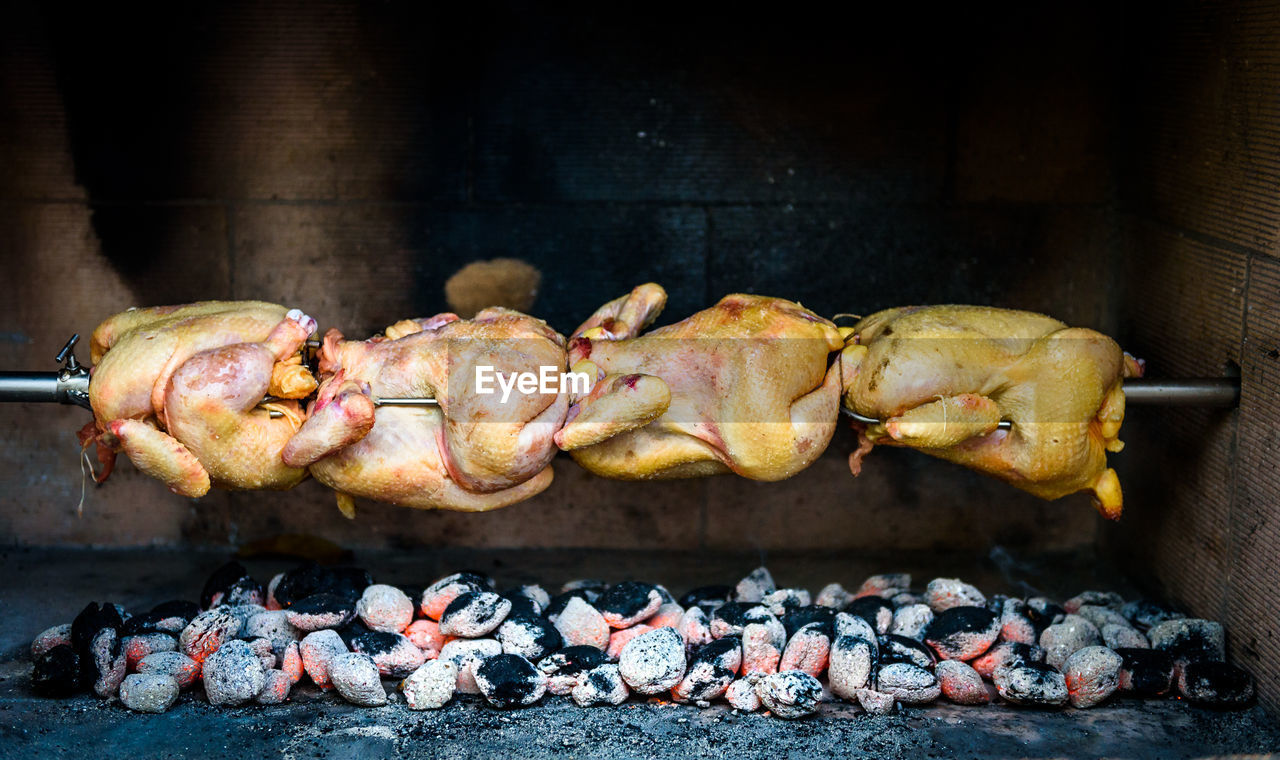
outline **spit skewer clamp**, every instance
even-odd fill
[[[0,401],[45,402],[77,405],[87,409],[91,409],[88,392],[91,370],[79,363],[73,349],[81,336],[74,334],[58,353],[55,359],[61,366],[59,370],[46,372],[0,372]]]

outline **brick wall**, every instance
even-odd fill
[[[566,332],[602,302],[647,279],[663,283],[672,295],[664,321],[676,320],[736,289],[790,297],[826,315],[929,302],[970,302],[1039,309],[1105,331],[1117,326],[1113,270],[1121,241],[1116,199],[1116,94],[1108,84],[1120,18],[1103,3],[1053,10],[1010,7],[937,11],[857,7],[855,23],[825,21],[818,11],[725,13],[648,5],[629,16],[594,21],[587,8],[549,12],[517,3],[444,9],[421,3],[191,3],[156,15],[106,6],[70,10],[5,7],[0,31],[0,250],[12,283],[0,314],[0,367],[42,370],[68,335],[128,306],[214,298],[264,298],[299,306],[351,335],[368,334],[397,319],[441,311],[443,279],[467,261],[501,255],[527,258],[546,275],[534,312]],[[196,503],[180,499],[127,466],[83,500],[74,431],[88,419],[81,409],[1,407],[0,544],[225,545],[280,532],[308,531],[359,546],[871,547],[988,549],[996,543],[1029,550],[1089,546],[1098,528],[1085,496],[1045,505],[1004,485],[907,452],[876,451],[857,481],[844,471],[853,438],[843,430],[815,467],[782,484],[759,484],[730,478],[641,485],[598,480],[559,460],[555,485],[527,504],[484,515],[419,513],[367,503],[349,524],[313,482],[287,494],[213,494]]]

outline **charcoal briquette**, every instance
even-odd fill
[[[1047,665],[1035,663],[1028,663],[996,669],[994,676],[994,682],[1000,697],[1014,704],[1033,706],[1061,706],[1067,704],[1069,697],[1065,679],[1062,673]]]
[[[142,659],[137,666],[137,673],[161,675],[169,677],[176,681],[181,690],[192,686],[199,677],[201,669],[199,663],[179,651],[153,653]]]
[[[977,705],[986,704],[991,701],[991,695],[981,675],[970,665],[958,660],[945,660],[938,663],[934,670],[942,695],[952,702],[963,705]]]
[[[330,628],[307,634],[299,644],[299,651],[305,672],[316,686],[326,690],[333,687],[329,676],[329,664],[336,657],[349,651],[346,644],[338,633]]]
[[[872,627],[877,635],[882,635],[888,632],[892,624],[894,609],[887,599],[877,596],[869,595],[856,598],[848,605],[844,611],[849,614],[863,619]]]
[[[265,684],[264,669],[258,656],[246,641],[232,640],[223,645],[205,659],[202,669],[202,676],[206,695],[211,705],[237,706],[254,699]]]
[[[835,638],[830,649],[828,667],[828,679],[832,693],[847,700],[855,700],[857,691],[867,686],[878,656],[878,647],[874,640],[859,636],[846,634]]]
[[[774,716],[785,719],[798,719],[814,714],[817,710],[823,694],[822,685],[815,677],[801,671],[787,671],[767,675],[756,684],[756,692],[763,707],[771,712]]]
[[[356,614],[370,630],[392,633],[402,633],[413,620],[416,606],[405,592],[394,586],[383,584],[373,584],[365,588],[355,607]]]
[[[1129,648],[1149,648],[1150,645],[1145,635],[1129,625],[1108,624],[1101,627],[1100,631],[1104,645],[1112,649]]]
[[[1169,653],[1178,664],[1197,662],[1223,662],[1225,658],[1225,636],[1223,628],[1220,623],[1203,619],[1183,618],[1164,621],[1150,628],[1147,633],[1151,648]]]
[[[608,587],[594,605],[612,629],[627,628],[653,615],[664,602],[662,595],[653,584],[630,581],[625,581]]]
[[[1062,607],[1046,597],[1031,597],[1026,599],[1027,615],[1042,629],[1051,625],[1061,622],[1067,613]]]
[[[814,605],[830,608],[836,611],[843,611],[855,596],[849,592],[839,583],[830,583],[823,587],[814,598]]]
[[[633,639],[621,652],[618,664],[621,675],[631,689],[640,694],[655,694],[670,690],[679,683],[685,671],[686,659],[684,641],[673,628],[659,628]]]
[[[695,588],[685,593],[677,602],[686,609],[696,606],[701,608],[709,616],[715,612],[716,608],[730,601],[734,591],[733,587],[726,585],[709,585]]]
[[[561,613],[552,619],[555,627],[560,634],[565,645],[570,646],[586,645],[596,647],[602,651],[607,649],[611,630],[601,614],[591,605],[580,597],[571,597]]]
[[[936,614],[955,607],[983,607],[987,604],[985,595],[973,585],[956,578],[935,578],[928,583],[924,595],[924,601]]]
[[[288,606],[285,610],[288,623],[301,631],[312,632],[327,629],[338,629],[351,622],[355,615],[356,600],[347,596],[326,592],[321,592],[297,601]]]
[[[626,701],[630,693],[617,665],[606,663],[595,667],[581,674],[576,684],[571,688],[569,695],[579,707],[590,707],[600,705],[619,705]]]
[[[171,677],[161,674],[149,674],[135,673],[125,677],[119,689],[119,697],[124,706],[136,712],[153,713],[164,713],[177,701],[180,689],[178,683]]]
[[[555,627],[543,617],[523,614],[508,616],[497,629],[495,637],[502,645],[504,653],[520,655],[532,661],[537,661],[564,645],[563,638]]]
[[[144,658],[150,654],[177,650],[177,641],[173,636],[163,633],[151,633],[122,637],[121,646],[126,658],[126,666],[130,671],[135,670],[138,663]]]
[[[1104,646],[1090,646],[1077,651],[1067,658],[1062,671],[1068,691],[1070,703],[1077,708],[1087,708],[1095,706],[1104,701],[1117,690],[1120,670],[1123,662],[1122,657],[1112,650]]]
[[[997,642],[983,655],[969,662],[979,674],[988,679],[993,679],[995,671],[1002,667],[1007,667],[1043,661],[1044,657],[1044,650],[1037,646],[1032,646],[1018,642],[1002,640]]]
[[[545,694],[547,687],[547,677],[525,658],[519,655],[503,653],[483,659],[474,668],[474,679],[481,693],[492,706],[502,709],[525,707],[534,704]]]
[[[1239,708],[1248,705],[1253,699],[1255,690],[1253,677],[1246,671],[1236,666],[1221,662],[1200,661],[1187,663],[1179,670],[1178,679],[1179,692],[1193,703],[1216,708]]]
[[[935,614],[935,618],[926,628],[925,641],[937,654],[940,659],[951,659],[970,660],[980,656],[994,644],[1001,631],[1000,618],[985,607],[960,605],[948,607]]]
[[[758,680],[754,679],[741,678],[732,682],[725,693],[725,699],[734,709],[746,712],[754,712],[760,709],[761,704],[759,696],[756,691]]]
[[[699,648],[693,653],[684,676],[672,691],[673,700],[680,702],[690,702],[715,699],[724,694],[741,670],[743,659],[742,643],[735,637],[724,637],[713,641]]]
[[[797,630],[812,624],[819,624],[823,633],[830,637],[834,637],[834,622],[837,611],[831,607],[815,605],[809,605],[796,608],[779,618],[789,639]]]
[[[456,692],[464,694],[479,694],[480,692],[474,678],[474,668],[486,658],[502,654],[501,645],[496,639],[488,638],[479,639],[455,639],[447,642],[442,649],[438,659],[452,661],[457,667],[458,675],[456,685]]]
[[[422,651],[418,648],[403,634],[378,631],[369,631],[353,636],[349,643],[350,650],[369,656],[381,675],[392,678],[405,678],[424,664],[425,658]]]
[[[1061,670],[1069,656],[1084,647],[1102,644],[1101,634],[1093,624],[1084,618],[1073,614],[1068,614],[1058,623],[1048,626],[1041,634],[1039,644],[1045,651],[1045,663],[1051,667]]]
[[[878,666],[875,671],[874,683],[877,691],[892,695],[899,704],[925,704],[935,700],[942,694],[937,679],[931,671],[921,666],[906,662],[895,662]]]
[[[386,704],[387,696],[381,681],[379,670],[368,655],[357,652],[347,652],[336,656],[329,664],[328,669],[329,678],[334,687],[343,698],[355,705],[367,707],[378,707]]]
[[[458,665],[451,660],[432,660],[424,664],[399,685],[410,710],[439,709],[451,701],[455,693],[458,676]]]
[[[548,689],[553,695],[566,696],[577,682],[580,674],[608,662],[607,656],[604,651],[592,646],[579,645],[565,647],[554,653],[540,659],[537,663],[538,669],[548,676]]]
[[[797,609],[810,606],[813,602],[809,593],[806,589],[786,588],[776,590],[765,595],[761,600],[761,604],[769,609],[775,616],[782,617]]]
[[[265,610],[250,617],[241,632],[242,636],[249,638],[264,638],[270,641],[274,652],[277,656],[281,655],[291,642],[301,641],[303,633],[289,623],[287,613],[282,610]]]
[[[906,592],[910,588],[912,577],[909,573],[885,573],[869,576],[854,593],[854,597],[877,596],[887,599],[899,593]]]
[[[927,604],[912,604],[895,607],[889,632],[891,634],[921,641],[927,626],[934,620],[934,612]]]
[[[63,645],[72,646],[72,640],[71,633],[73,624],[67,623],[45,629],[33,639],[30,649],[30,655],[33,661],[37,659],[44,653],[57,646]]]
[[[677,628],[686,644],[686,650],[691,651],[713,640],[710,627],[710,622],[704,608],[697,606],[691,606],[684,611]]]
[[[884,664],[899,662],[910,663],[926,669],[932,669],[936,661],[933,651],[930,647],[918,640],[894,634],[887,634],[878,638],[879,656],[879,663]]]
[[[803,627],[787,640],[778,667],[779,671],[799,670],[817,677],[827,669],[830,651],[831,637],[825,630],[822,623],[816,622]]]
[[[1152,627],[1168,620],[1179,619],[1187,617],[1184,613],[1180,612],[1169,606],[1148,600],[1135,600],[1124,604],[1120,610],[1127,620],[1141,631],[1146,631]]]
[[[81,666],[80,657],[70,644],[57,644],[35,656],[31,680],[31,685],[34,692],[42,696],[51,697],[67,697],[81,690]]]
[[[200,605],[204,610],[224,604],[256,603],[261,605],[265,600],[262,587],[252,577],[245,567],[236,561],[230,561],[213,571],[204,584],[200,597]],[[257,595],[256,600],[253,595],[256,590]]]
[[[1110,607],[1118,610],[1125,604],[1123,599],[1118,593],[1106,591],[1088,590],[1081,593],[1063,603],[1062,607],[1069,614],[1077,614],[1081,607],[1087,605]]]
[[[1175,667],[1175,661],[1169,653],[1147,648],[1120,648],[1115,651],[1122,659],[1118,680],[1118,690],[1140,697],[1149,698],[1163,696],[1172,689]]]

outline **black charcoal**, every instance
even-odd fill
[[[286,616],[290,625],[304,632],[312,632],[327,629],[338,629],[351,622],[355,615],[356,599],[334,593],[322,592],[297,601],[286,609]]]
[[[1141,697],[1158,697],[1166,694],[1172,689],[1175,666],[1174,658],[1166,652],[1144,648],[1120,648],[1115,651],[1123,658],[1118,681],[1119,690]]]
[[[419,668],[425,661],[422,651],[412,644],[409,639],[402,634],[379,631],[369,631],[352,637],[349,645],[352,651],[362,653],[370,657],[381,675],[392,678],[404,678]]]
[[[545,694],[547,687],[547,677],[525,658],[515,654],[504,654],[484,658],[474,667],[474,679],[481,693],[490,704],[500,709],[524,707],[534,704]]]
[[[711,585],[694,588],[683,595],[678,602],[682,607],[687,608],[695,606],[702,608],[710,617],[718,607],[730,601],[734,591],[733,587],[726,585]]]
[[[620,629],[629,627],[653,615],[663,603],[663,596],[654,585],[632,581],[625,581],[609,587],[599,598],[594,605],[612,629]]]
[[[903,662],[913,664],[926,669],[932,668],[936,661],[933,651],[923,643],[917,640],[894,634],[888,634],[878,638],[879,654],[879,663],[884,664]]]
[[[538,616],[523,614],[508,616],[497,629],[495,637],[502,645],[504,653],[520,655],[533,661],[537,661],[563,646],[563,639],[558,630],[546,619]]]
[[[1000,618],[984,607],[972,606],[953,606],[936,613],[935,617],[926,628],[924,641],[943,659],[971,660],[982,655],[993,645],[1001,632]]]
[[[877,635],[882,635],[888,632],[892,624],[894,609],[887,599],[877,596],[863,596],[853,600],[846,608],[845,612],[863,619],[872,627]]]
[[[43,652],[35,658],[31,680],[32,689],[39,695],[49,697],[67,697],[81,690],[81,668],[80,657],[70,644],[59,644]]]
[[[1180,693],[1193,703],[1216,708],[1239,708],[1248,705],[1253,699],[1255,690],[1252,675],[1240,668],[1226,663],[1202,661],[1188,663],[1179,671],[1178,684]]]

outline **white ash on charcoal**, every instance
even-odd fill
[[[503,653],[483,659],[474,666],[474,679],[479,690],[489,704],[500,709],[527,707],[541,699],[547,690],[547,677],[525,658],[519,655]]]
[[[733,596],[733,601],[747,603],[759,603],[764,597],[777,589],[776,584],[769,570],[761,565],[739,581],[735,586]]]
[[[982,607],[986,605],[986,596],[974,586],[956,578],[935,578],[928,583],[924,595],[924,601],[936,614],[951,608],[965,606]]]
[[[334,658],[349,651],[341,636],[331,628],[307,634],[299,644],[299,651],[306,674],[317,687],[325,690],[333,688],[329,677],[329,665]]]
[[[629,581],[625,581],[608,587],[594,605],[611,628],[616,629],[628,628],[654,615],[664,602],[662,594],[651,584]]]
[[[560,589],[561,594],[577,592],[584,594],[584,599],[590,603],[594,604],[607,588],[609,584],[601,580],[592,578],[576,579],[565,582]]]
[[[671,627],[678,630],[685,611],[680,605],[674,602],[664,602],[655,614],[642,622],[652,628]]]
[[[180,689],[186,689],[193,685],[200,676],[200,664],[178,651],[154,653],[142,659],[138,664],[136,669],[138,673],[143,674],[165,676],[174,680],[178,685]]]
[[[872,627],[877,635],[882,635],[888,633],[893,622],[894,609],[887,599],[877,596],[862,596],[853,600],[843,612],[863,619]]]
[[[353,606],[363,593],[364,589],[373,583],[371,576],[363,568],[351,567],[327,567],[312,563],[306,563],[286,572],[273,589],[272,594],[277,604],[282,608],[287,609],[313,595],[324,593],[347,599]]]
[[[785,719],[795,719],[802,718],[817,712],[823,692],[821,683],[811,675],[800,671],[788,671],[768,675],[760,679],[756,686],[756,691],[762,706],[776,716]]]
[[[355,616],[356,601],[334,593],[322,592],[307,597],[292,604],[285,611],[288,623],[299,630],[307,633],[328,629],[336,629],[347,625]]]
[[[661,628],[646,633],[632,640],[621,652],[618,663],[619,669],[623,679],[635,693],[648,695],[669,691],[681,681],[686,667],[686,655],[683,640],[673,628]]]
[[[1005,641],[1015,642],[1030,645],[1037,645],[1043,626],[1032,617],[1033,613],[1025,601],[1015,598],[1006,600],[1002,607],[1000,615],[1001,623],[1000,638]]]
[[[1037,646],[1030,646],[1019,642],[1007,641],[999,641],[983,655],[970,661],[969,664],[984,678],[993,679],[995,671],[1002,667],[1019,665],[1029,663],[1039,663],[1044,661],[1044,650]]]
[[[81,659],[74,648],[68,644],[58,644],[42,652],[35,658],[31,678],[31,689],[41,696],[57,698],[70,696],[80,691],[82,685],[81,674]]]
[[[82,685],[93,690],[98,696],[106,698],[114,696],[126,673],[127,662],[121,648],[121,633],[124,623],[120,607],[110,603],[99,604],[90,602],[72,622],[71,641],[79,660]]]
[[[890,634],[906,637],[911,639],[922,640],[927,626],[934,620],[934,612],[927,604],[910,604],[898,607],[894,610],[891,624],[889,630]]]
[[[495,639],[486,638],[482,639],[455,639],[448,642],[442,649],[438,659],[454,662],[458,672],[456,691],[463,694],[479,694],[480,692],[474,678],[474,667],[482,660],[502,653],[501,644]]]
[[[458,678],[458,666],[451,660],[431,660],[423,665],[402,682],[400,686],[410,710],[432,710],[441,708],[453,699]]]
[[[1150,644],[1145,635],[1128,625],[1107,624],[1101,627],[1100,632],[1104,645],[1112,649],[1129,648],[1150,648]]]
[[[537,584],[525,584],[518,587],[508,589],[501,594],[515,603],[515,597],[522,597],[531,604],[536,614],[542,615],[550,604],[550,594],[545,588]]]
[[[994,682],[1000,697],[1014,704],[1029,706],[1061,706],[1068,703],[1069,695],[1063,674],[1050,666],[1036,663],[1027,663],[1000,668],[994,672]]]
[[[725,699],[734,709],[746,712],[754,712],[760,709],[761,701],[756,689],[759,678],[753,676],[749,678],[743,678],[733,681],[727,689],[725,695]]]
[[[548,677],[548,691],[557,696],[567,696],[578,682],[581,674],[608,663],[607,656],[602,650],[586,645],[579,645],[566,647],[539,660],[537,664],[538,669]]]
[[[295,682],[290,675],[280,670],[272,669],[264,672],[264,686],[255,698],[257,704],[268,705],[282,704],[286,701]]]
[[[280,670],[288,676],[292,684],[297,684],[306,672],[299,642],[291,642],[280,656]]]
[[[1165,605],[1147,600],[1136,600],[1122,605],[1120,612],[1139,630],[1145,631],[1161,623],[1171,620],[1185,618],[1185,614]]]
[[[877,596],[883,598],[888,599],[898,594],[909,591],[912,578],[909,573],[887,573],[873,575],[867,578],[854,593],[855,597]]]
[[[888,634],[877,638],[879,650],[879,661],[882,665],[897,662],[905,662],[927,669],[932,669],[937,660],[932,649],[923,643],[914,639],[892,634]]]
[[[814,598],[814,605],[830,608],[839,611],[844,610],[854,598],[853,594],[849,592],[839,583],[831,583],[823,587]]]
[[[126,620],[122,632],[127,635],[136,635],[150,633],[164,633],[177,636],[195,616],[201,612],[201,608],[195,603],[183,600],[172,600],[157,605],[147,612],[135,615]]]
[[[582,673],[569,693],[570,698],[580,707],[591,707],[601,705],[621,705],[631,694],[616,664],[605,663]]]
[[[1130,622],[1119,612],[1113,608],[1096,605],[1085,604],[1080,606],[1074,614],[1089,620],[1100,632],[1106,625],[1113,625],[1132,628]]]
[[[1118,677],[1118,690],[1140,697],[1151,698],[1164,696],[1172,689],[1174,680],[1175,662],[1172,656],[1166,652],[1144,648],[1122,648],[1115,651],[1123,658]]]
[[[1069,656],[1082,648],[1102,644],[1101,634],[1093,624],[1084,618],[1076,615],[1068,614],[1058,623],[1048,626],[1041,634],[1039,644],[1045,652],[1045,663],[1054,669],[1061,670]]]
[[[925,630],[925,641],[937,654],[940,659],[970,660],[979,657],[991,647],[1000,635],[1001,627],[1000,617],[984,607],[970,606],[951,606],[939,612]]]
[[[138,663],[147,656],[154,653],[177,651],[177,640],[171,635],[160,633],[150,633],[126,636],[122,639],[121,646],[126,658],[126,666],[130,672],[135,671]]]
[[[1195,662],[1225,662],[1225,633],[1220,623],[1203,619],[1183,618],[1165,621],[1152,627],[1147,634],[1152,649],[1168,652],[1179,666]]]
[[[980,705],[990,703],[992,696],[982,676],[970,665],[958,660],[945,660],[938,663],[934,670],[942,695],[954,703],[964,705]]]
[[[264,606],[253,604],[242,604],[238,605],[224,605],[215,609],[224,609],[238,619],[241,627],[241,631],[240,636],[244,635],[243,631],[250,618],[266,610]]]
[[[258,657],[264,669],[269,670],[275,668],[277,664],[277,658],[275,654],[270,640],[263,638],[256,638],[252,639],[245,639],[255,653]]]
[[[149,674],[135,673],[125,677],[119,688],[119,697],[123,705],[133,711],[147,713],[164,713],[177,701],[180,689],[178,683],[171,677],[161,674]]]
[[[355,705],[367,707],[378,707],[387,704],[387,696],[381,681],[379,670],[369,655],[357,652],[348,652],[335,656],[328,665],[328,675],[333,686],[343,698]]]
[[[904,704],[926,704],[934,701],[940,696],[941,691],[937,678],[930,670],[911,663],[897,662],[878,666],[875,671],[875,685],[877,691],[892,695],[896,702]]]
[[[727,636],[741,636],[747,624],[755,623],[765,625],[777,633],[772,638],[785,640],[786,630],[768,608],[757,603],[739,602],[730,602],[719,607],[710,618],[710,630],[713,638],[721,638]],[[776,646],[780,647],[785,641],[777,641]]]
[[[288,645],[301,640],[303,633],[288,622],[287,614],[280,610],[265,610],[250,617],[240,634],[249,638],[264,638],[270,641],[274,652],[278,655],[282,655]]]
[[[179,650],[197,662],[202,662],[210,655],[239,634],[242,621],[227,608],[219,607],[202,612],[192,619],[179,635]]]
[[[422,651],[418,648],[403,634],[378,631],[366,631],[351,637],[349,644],[350,650],[370,656],[381,675],[392,678],[404,678],[419,668],[426,661]]]
[[[563,646],[564,642],[558,630],[547,619],[534,615],[513,615],[504,620],[495,633],[495,637],[501,644],[504,653],[519,655],[533,661],[539,660]]]
[[[357,603],[355,613],[370,630],[391,633],[402,633],[414,619],[415,606],[409,596],[400,589],[386,584],[375,584],[366,588]]]
[[[580,597],[574,597],[569,599],[562,611],[553,620],[554,626],[560,634],[566,646],[586,645],[595,647],[603,651],[609,646],[610,629],[600,612]]]
[[[1119,610],[1124,604],[1123,598],[1114,592],[1087,590],[1067,600],[1062,604],[1062,608],[1069,614],[1079,614],[1080,608],[1087,605],[1109,607]]]
[[[761,601],[762,605],[769,609],[771,613],[780,618],[800,608],[811,606],[812,600],[808,591],[804,589],[785,588],[776,590],[764,596]]]
[[[1123,662],[1122,657],[1112,650],[1104,646],[1090,646],[1077,651],[1066,660],[1062,670],[1067,688],[1071,705],[1077,708],[1087,708],[1095,706],[1103,702],[1117,690],[1120,670]]]
[[[744,626],[741,639],[743,652],[742,669],[743,674],[771,674],[777,672],[781,657],[781,652],[775,644],[775,638],[766,625],[755,623],[750,623]]]
[[[50,627],[40,633],[33,639],[30,649],[31,660],[36,660],[46,652],[57,646],[65,645],[70,647],[72,643],[71,633],[73,624],[67,623]]]
[[[443,635],[476,638],[485,636],[496,630],[511,611],[513,603],[492,591],[473,591],[458,595],[444,610],[439,620],[440,631]]]
[[[1050,625],[1062,622],[1068,612],[1047,597],[1031,597],[1026,599],[1027,611],[1028,616],[1042,629]]]
[[[226,605],[252,604],[261,605],[265,602],[265,593],[263,588],[239,562],[231,561],[218,568],[210,575],[205,584],[200,597],[200,605],[205,609]]]
[[[865,688],[868,684],[878,656],[876,640],[848,634],[835,637],[830,650],[827,675],[832,694],[850,701],[855,699],[858,690]]]
[[[285,576],[284,572],[277,574],[270,579],[265,589],[266,598],[263,603],[266,609],[272,611],[277,611],[283,609],[283,605],[281,604],[276,596],[276,590]]]
[[[893,695],[867,688],[861,688],[856,690],[854,698],[866,713],[870,715],[886,715],[892,713],[895,707],[896,701]]]
[[[437,622],[430,620],[416,620],[405,629],[404,634],[409,640],[423,652],[425,658],[429,660],[437,658],[445,642],[445,636],[441,633]]]
[[[827,669],[830,651],[831,637],[820,621],[806,625],[798,630],[787,642],[778,666],[779,671],[798,670],[817,677]]]
[[[685,703],[711,700],[722,696],[740,672],[743,660],[742,644],[735,637],[725,637],[711,642],[701,647],[693,654],[684,677],[672,690],[673,701]]]
[[[207,657],[202,666],[203,684],[208,701],[214,705],[236,706],[254,699],[262,689],[265,682],[264,671],[260,659],[246,641],[232,639]]]
[[[609,660],[615,662],[619,659],[621,652],[631,640],[655,629],[651,626],[646,624],[637,624],[628,628],[612,631],[606,651],[606,655]]]
[[[726,585],[710,585],[695,588],[683,595],[678,601],[679,605],[687,610],[693,607],[701,608],[705,614],[709,616],[715,612],[716,608],[730,601],[734,592],[733,587]]]
[[[706,613],[702,607],[692,606],[686,609],[679,622],[677,629],[686,644],[686,648],[689,652],[713,640],[710,628],[710,622]]]
[[[887,599],[895,610],[900,607],[925,603],[922,595],[909,592],[900,592]]]
[[[1236,708],[1245,706],[1253,700],[1255,690],[1252,676],[1241,668],[1222,662],[1199,661],[1188,663],[1178,670],[1178,691],[1193,703],[1216,708]]]
[[[833,623],[835,637],[848,636],[863,638],[874,642],[878,638],[878,634],[873,626],[862,618],[845,612],[836,613]]]

